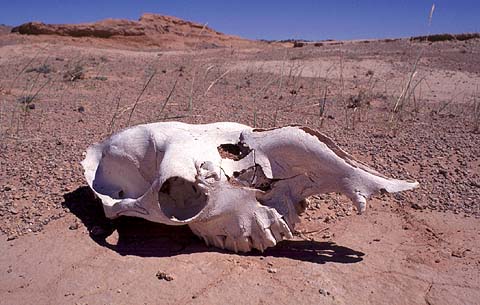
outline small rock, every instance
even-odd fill
[[[467,251],[463,250],[459,249],[460,250],[456,250],[452,251],[451,255],[454,257],[461,258],[465,257],[465,252]]]
[[[15,240],[17,237],[16,235],[11,235],[7,237],[7,241]]]
[[[320,294],[324,296],[329,296],[330,294],[331,293],[322,288],[320,288],[319,291]]]
[[[417,203],[412,203],[411,206],[412,208],[417,210],[421,210],[424,208]]]
[[[470,182],[471,186],[475,187],[480,188],[480,183],[475,181],[472,181]]]
[[[448,173],[447,171],[443,169],[439,169],[438,171],[438,175],[439,174],[445,177],[446,178],[448,174]]]
[[[76,222],[72,224],[69,226],[70,231],[71,230],[77,230],[79,228],[79,224]]]
[[[78,112],[80,113],[84,113],[85,111],[85,110],[84,106],[79,106],[77,109]]]
[[[156,273],[156,277],[160,280],[171,281],[174,279],[171,275],[169,275],[164,272],[159,271]]]
[[[277,269],[273,268],[272,269],[271,267],[267,269],[267,272],[270,273],[277,273]]]

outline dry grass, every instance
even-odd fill
[[[473,132],[476,133],[480,133],[480,101],[477,97],[478,89],[478,87],[473,97],[472,117],[473,119]]]
[[[414,100],[413,104],[417,104],[415,97],[415,91],[416,89],[424,79],[426,77],[418,77],[418,69],[421,58],[425,50],[425,45],[419,51],[408,77],[407,81],[405,85],[402,89],[400,94],[397,98],[391,112],[389,123],[389,128],[393,133],[394,136],[396,136],[399,129],[399,123],[403,120],[403,116],[406,104]],[[429,32],[427,36],[427,39],[430,35],[430,28],[435,8],[435,4],[433,4],[430,11],[428,18],[428,24]]]

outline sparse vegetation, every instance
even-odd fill
[[[36,96],[32,94],[33,95],[28,95],[20,96],[17,100],[17,102],[23,105],[26,107],[34,102],[36,98]]]
[[[424,36],[419,36],[411,37],[410,40],[419,42],[426,41],[431,42],[450,41],[455,40],[460,41],[464,41],[472,39],[476,39],[480,38],[480,33],[469,33],[453,34],[445,33],[443,34],[436,34]]]
[[[474,126],[473,131],[476,133],[480,133],[480,101],[477,96],[478,88],[473,97],[473,105],[472,109],[473,125]]]
[[[305,46],[305,43],[300,41],[294,41],[293,43],[293,47],[296,48],[300,48]]]
[[[30,68],[25,71],[27,73],[36,72],[42,74],[48,74],[52,72],[53,71],[49,65],[44,64],[42,65],[34,68]]]
[[[363,42],[311,42],[318,47],[291,48],[292,44],[260,44],[246,50],[238,47],[203,50],[165,51],[158,46],[144,45],[138,51],[133,43],[125,50],[113,50],[80,41],[63,46],[64,37],[53,47],[43,49],[42,37],[35,37],[34,43],[7,46],[15,52],[2,52],[0,80],[0,212],[2,219],[0,230],[15,241],[4,241],[10,249],[5,255],[6,280],[15,279],[6,298],[41,291],[57,291],[52,297],[36,294],[43,300],[60,303],[95,302],[96,298],[113,297],[127,302],[133,299],[126,275],[124,285],[91,287],[90,273],[98,277],[121,250],[126,263],[136,254],[161,256],[154,259],[159,262],[182,261],[182,255],[171,255],[170,246],[177,249],[177,242],[165,238],[163,228],[122,218],[106,225],[119,225],[117,232],[108,238],[104,252],[83,248],[66,266],[55,266],[48,284],[20,287],[38,278],[33,264],[19,267],[14,257],[37,260],[34,255],[24,255],[22,246],[71,242],[67,247],[60,243],[58,249],[74,249],[78,238],[90,238],[84,232],[95,232],[99,227],[83,228],[84,224],[65,209],[70,204],[76,209],[103,216],[103,212],[89,192],[79,165],[87,146],[130,125],[171,120],[199,124],[220,121],[232,121],[267,129],[292,124],[306,125],[322,132],[357,159],[390,176],[420,179],[421,188],[401,197],[379,194],[371,202],[374,206],[367,219],[355,216],[345,198],[335,194],[312,197],[298,234],[304,241],[287,242],[257,265],[257,256],[235,255],[233,264],[227,254],[203,249],[187,234],[188,251],[193,263],[218,257],[225,261],[213,270],[219,277],[232,270],[245,278],[250,276],[239,267],[246,266],[267,281],[286,282],[286,272],[295,272],[290,277],[306,279],[286,290],[308,303],[328,302],[327,297],[346,303],[354,298],[344,292],[361,278],[374,285],[377,278],[365,277],[365,270],[382,275],[382,284],[354,296],[358,302],[389,298],[408,294],[410,303],[432,303],[438,295],[457,297],[459,285],[465,300],[476,300],[475,282],[464,282],[478,273],[475,264],[466,264],[476,255],[476,231],[471,229],[480,213],[478,161],[480,142],[480,103],[475,87],[479,84],[480,60],[474,56],[480,50],[480,41],[411,44],[407,39]],[[392,241],[399,247],[385,264],[372,265],[372,260],[363,260],[361,275],[350,266],[362,256],[349,254],[361,250],[376,258]],[[199,302],[209,299],[236,278],[227,283],[212,279],[213,294],[205,295],[201,286],[172,294],[172,302],[190,300],[190,291]],[[333,279],[318,283],[318,270],[339,268],[339,262],[354,273],[336,273]],[[80,283],[86,290],[56,283],[55,278],[83,278]],[[355,239],[356,232],[345,231],[345,220],[359,231],[376,226],[365,238]],[[35,236],[49,220],[63,217],[62,222]],[[205,278],[194,264],[184,264],[196,279]],[[330,243],[340,232],[348,245]],[[410,283],[398,280],[398,274],[388,272],[403,270]],[[98,264],[91,268],[89,257],[100,252]],[[464,245],[473,251],[446,253]],[[145,265],[133,274],[148,281],[141,273],[150,267]],[[68,231],[61,239],[49,238],[63,229]],[[53,72],[43,74],[39,68],[48,64]],[[158,248],[157,232],[167,244]],[[346,289],[336,289],[332,284],[343,281]],[[41,259],[43,268],[57,260]],[[265,272],[271,263],[278,273]],[[180,287],[184,280],[181,274],[175,278]],[[321,231],[310,232],[311,226],[320,226]],[[144,241],[139,229],[149,231]],[[288,269],[283,263],[298,259]],[[84,221],[86,226],[95,222],[93,217]],[[239,294],[233,284],[231,291],[230,296]],[[425,49],[417,61],[417,51]],[[47,256],[56,254],[43,248]],[[26,272],[30,277],[18,277]],[[428,274],[417,274],[420,269]]]
[[[68,81],[73,82],[77,80],[84,79],[85,73],[83,65],[82,65],[79,63],[77,63],[73,68],[66,71],[63,76],[64,80]]]

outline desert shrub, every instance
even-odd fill
[[[82,65],[78,64],[74,66],[76,67],[69,70],[64,73],[63,78],[68,81],[73,81],[71,82],[84,78],[84,69]]]
[[[298,41],[294,41],[293,46],[294,48],[298,48],[306,46],[305,45],[305,43],[303,42]]]
[[[52,71],[51,67],[45,64],[42,65],[38,67],[30,68],[25,71],[27,73],[35,72],[43,74],[47,74],[52,72]]]
[[[477,38],[480,38],[480,33],[472,33],[452,34],[444,33],[442,34],[436,34],[425,36],[419,36],[411,37],[410,40],[413,41],[427,41],[431,42],[448,41],[453,40],[464,41]]]
[[[475,133],[479,133],[480,131],[480,102],[475,96],[474,100],[472,112],[474,127],[474,131]]]
[[[455,35],[456,39],[460,41],[464,41],[477,38],[480,38],[480,33],[461,33],[463,34],[459,34]]]
[[[36,98],[35,95],[25,95],[23,96],[19,96],[21,97],[17,98],[17,102],[21,104],[28,104],[32,103],[35,99]]]
[[[17,102],[21,104],[22,109],[25,111],[32,110],[36,107],[34,102],[36,99],[36,95],[23,95],[25,96],[20,96],[17,100]]]
[[[284,40],[280,40],[277,42],[284,43],[290,43],[288,42],[293,43],[297,40],[293,39],[282,39]]]

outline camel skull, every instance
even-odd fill
[[[245,125],[227,122],[202,125],[192,125],[176,122],[163,122],[136,126],[119,132],[107,139],[90,147],[82,164],[88,184],[101,200],[107,217],[114,218],[123,215],[141,217],[148,220],[169,225],[189,225],[192,231],[208,244],[235,251],[247,252],[254,248],[262,251],[282,240],[291,238],[295,224],[299,222],[299,215],[305,208],[305,199],[311,195],[330,192],[342,193],[352,200],[360,214],[366,210],[366,200],[371,194],[381,191],[396,192],[415,188],[419,183],[387,178],[356,161],[325,135],[305,127],[290,126],[268,130],[254,129]]]

